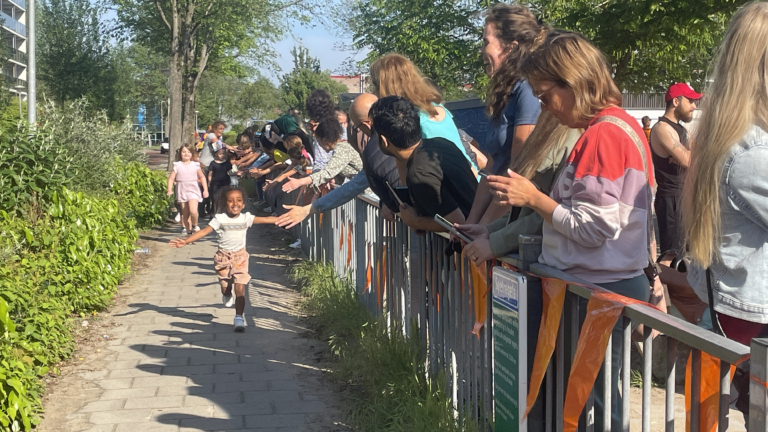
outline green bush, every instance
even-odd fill
[[[105,308],[110,302],[122,278],[129,272],[139,228],[150,228],[164,221],[169,211],[169,201],[165,196],[166,173],[152,172],[138,161],[140,148],[127,125],[111,126],[103,115],[89,116],[80,101],[63,110],[48,104],[41,115],[41,122],[34,131],[0,121],[0,260],[3,264],[0,268],[0,432],[29,430],[39,422],[43,386],[40,378],[73,352],[72,317],[85,315]]]
[[[452,404],[446,393],[446,377],[442,374],[427,377],[424,353],[417,334],[407,338],[395,325],[389,329],[384,321],[374,319],[358,301],[354,283],[348,278],[339,278],[332,265],[306,261],[291,269],[291,275],[297,286],[301,287],[303,309],[310,315],[312,324],[323,339],[327,340],[335,362],[332,367],[334,377],[350,391],[350,420],[357,430],[374,432],[421,431],[467,432],[479,430],[471,420],[459,423],[454,419]]]

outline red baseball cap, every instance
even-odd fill
[[[685,83],[676,83],[671,85],[665,95],[665,102],[669,101],[680,96],[683,96],[689,99],[693,100],[697,100],[701,99],[703,95],[694,91],[694,90],[689,84]]]

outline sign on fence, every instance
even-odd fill
[[[492,289],[493,295],[492,310],[493,320],[494,410],[495,432],[527,432],[527,422],[521,419],[526,409],[526,398],[528,389],[527,380],[527,281],[524,275],[499,267],[493,267]]]

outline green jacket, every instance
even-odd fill
[[[490,244],[493,255],[498,258],[509,254],[519,252],[519,235],[542,235],[543,217],[530,208],[524,207],[513,207],[509,214],[486,226],[490,233]],[[550,152],[537,170],[532,179],[533,183],[546,195],[550,195],[551,190],[561,171],[565,166],[569,156],[580,135],[577,130],[572,130],[567,138],[567,143],[558,150]]]

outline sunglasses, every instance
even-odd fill
[[[548,93],[557,86],[557,84],[553,84],[552,86],[538,94],[534,95],[538,100],[542,106],[546,107],[549,103],[549,96],[546,94]]]

